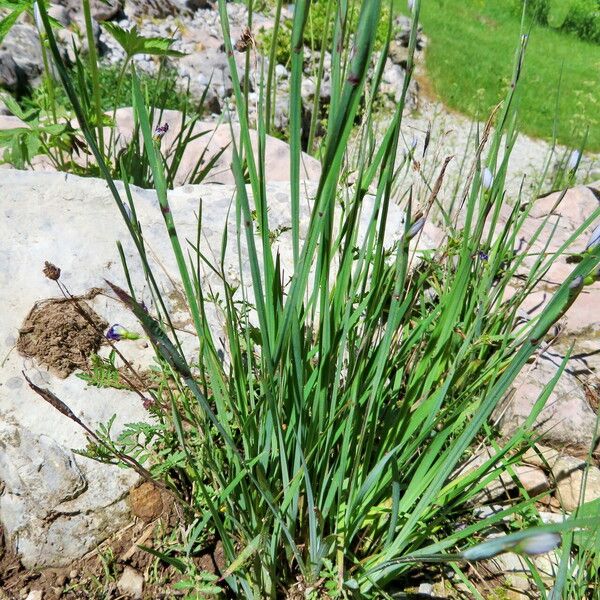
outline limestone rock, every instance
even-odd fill
[[[61,281],[75,297],[86,296],[86,303],[106,322],[139,331],[139,324],[106,287],[104,278],[126,287],[115,241],[121,240],[136,295],[152,309],[151,296],[136,252],[104,180],[69,175],[5,169],[0,180],[0,307],[0,356],[4,357],[0,372],[0,422],[4,424],[1,439],[6,451],[0,454],[0,473],[6,492],[0,498],[0,522],[28,568],[69,564],[120,528],[130,516],[126,493],[139,479],[134,473],[72,454],[71,448],[85,448],[87,439],[80,428],[33,392],[23,378],[21,370],[37,385],[49,389],[92,429],[116,415],[112,433],[117,436],[126,424],[149,419],[139,396],[129,391],[91,387],[73,374],[61,380],[37,359],[24,357],[15,349],[24,320],[38,301],[61,296],[56,284],[41,273],[47,260],[61,268]],[[235,210],[231,210],[236,188],[232,185],[207,184],[182,186],[169,192],[172,213],[181,239],[196,239],[198,210],[203,212],[201,250],[205,256],[220,256],[223,231],[226,227],[230,242],[224,258],[224,275],[235,288],[241,281],[236,235]],[[197,341],[181,296],[178,272],[155,192],[132,187],[131,191],[155,273],[174,322],[182,330],[180,340],[187,357],[197,356]],[[274,243],[286,273],[293,262],[291,249],[289,184],[269,180],[266,187],[271,229],[283,231]],[[147,367],[152,361],[152,351],[138,341],[118,341],[120,350],[137,364]],[[303,240],[308,226],[310,202],[316,186],[308,181],[301,189],[300,233]],[[226,339],[220,310],[214,302],[206,301],[207,320],[216,338]],[[392,245],[403,228],[404,213],[394,204],[388,217],[388,243]],[[218,292],[223,282],[208,268],[202,268],[201,285]],[[249,286],[250,274],[246,242],[241,236],[243,284]],[[375,199],[368,195],[364,201],[365,220],[370,214]],[[436,244],[425,234],[420,239],[421,248],[433,248]],[[99,353],[106,355],[110,348],[104,344]],[[247,297],[252,301],[252,290],[247,287]],[[97,287],[101,292],[90,294]]]
[[[504,576],[510,586],[517,590],[526,591],[531,589],[532,585],[535,586],[531,571],[525,559],[517,554],[511,553],[504,553],[485,563],[486,567],[493,573],[499,575]],[[559,560],[558,554],[554,551],[551,553],[530,557],[535,566],[537,573],[547,586],[552,586],[557,573]]]
[[[122,11],[124,0],[91,0],[90,6],[92,17],[97,21],[105,21],[113,19]],[[55,0],[56,4],[64,7],[68,14],[70,19],[73,20],[82,13],[82,6],[80,0]]]
[[[519,464],[512,467],[513,472],[525,490],[531,495],[537,495],[549,489],[549,483],[547,478],[543,471],[539,468],[531,465],[523,465]],[[474,497],[473,502],[478,503],[487,503],[492,502],[504,496],[514,493],[518,486],[508,472],[504,472],[498,478],[487,484],[485,488]],[[469,459],[467,463],[460,467],[454,477],[459,477],[467,474],[478,468],[496,454],[492,448],[485,448]]]
[[[560,452],[552,447],[537,444],[533,447],[528,449],[523,456],[523,462],[532,465],[539,467],[544,469],[548,467],[551,469],[560,457]]]
[[[209,121],[197,121],[191,135],[196,138],[188,143],[180,161],[175,178],[175,186],[194,182],[200,172],[215,159],[210,170],[202,183],[234,184],[235,180],[231,168],[233,154],[232,143],[232,131],[238,144],[240,127],[236,124],[226,124],[218,125]],[[290,177],[289,166],[290,149],[288,144],[272,136],[266,136],[265,157],[266,168],[271,182],[288,181]],[[177,140],[186,126],[181,112],[173,110],[164,110],[160,115],[156,115],[152,127],[167,123],[170,127],[161,142],[161,149],[167,160],[171,161],[176,148]],[[133,110],[128,107],[118,109],[115,116],[117,152],[130,143],[135,129]],[[321,173],[320,161],[303,152],[301,156],[301,180],[318,181]],[[15,116],[0,116],[0,131],[22,127],[23,123]],[[46,156],[39,156],[32,162],[34,170],[47,171],[55,169]],[[256,131],[252,130],[249,136],[256,156],[258,149],[258,136]],[[73,159],[83,165],[92,160],[87,154]],[[108,143],[110,136],[110,129],[105,127],[105,139]]]
[[[544,443],[563,448],[587,451],[594,438],[596,415],[589,402],[585,391],[577,377],[565,371],[560,378],[540,414],[534,424],[536,434],[540,435]],[[513,386],[515,393],[498,406],[495,413],[503,434],[510,435],[529,417],[533,406],[541,394],[545,386],[555,376],[558,366],[542,355],[533,365],[527,365],[514,382]]]
[[[19,93],[25,85],[24,77],[11,52],[4,50],[0,52],[0,88],[15,93]]]
[[[132,14],[139,17],[144,16],[154,18],[164,18],[178,13],[178,6],[176,0],[127,0],[127,9]]]
[[[529,256],[524,261],[524,268],[528,269],[536,259],[537,253],[543,252],[549,238],[551,240],[544,252],[551,253],[556,251],[565,244],[579,227],[599,206],[598,193],[600,182],[586,186],[578,186],[568,190],[561,201],[559,192],[547,196],[536,201],[530,214],[519,233],[521,239],[526,242],[533,237],[538,228],[542,227],[542,233],[528,252]],[[600,327],[600,313],[597,309],[600,304],[600,281],[585,288],[571,307],[565,317],[562,338],[571,340],[575,337],[594,336]],[[536,306],[532,316],[540,312],[550,299],[557,286],[563,282],[573,270],[574,265],[568,263],[566,255],[555,261],[536,290],[540,292],[537,297],[539,302],[533,302]],[[568,248],[567,253],[578,253],[584,250],[588,242],[590,234],[598,223],[593,223]],[[550,235],[555,225],[557,229]]]
[[[42,51],[38,31],[34,26],[26,23],[17,23],[12,27],[3,40],[0,46],[0,52],[5,53],[2,61],[3,69],[8,69],[9,71],[13,68],[13,64],[17,66],[16,76],[20,81],[21,85],[26,85],[32,83],[37,83],[43,71],[43,62]],[[13,58],[11,62],[7,57],[7,55]]]
[[[587,476],[585,476],[585,467],[586,463],[576,458],[565,456],[557,460],[552,469],[552,473],[557,483],[557,488],[556,495],[563,508],[568,511],[573,511],[582,503],[591,501],[600,498],[600,469],[594,466],[587,467]],[[584,476],[586,481],[585,486],[585,492],[583,498],[581,493]]]

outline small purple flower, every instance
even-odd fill
[[[153,139],[156,141],[160,141],[168,131],[169,127],[168,123],[165,122],[162,126],[160,125],[155,128]]]
[[[478,258],[482,261],[488,261],[489,259],[489,255],[483,251],[479,250],[481,251],[476,252],[472,257],[472,259]]]
[[[570,290],[576,290],[584,285],[584,278],[582,275],[578,275],[568,286]]]
[[[110,328],[106,334],[106,339],[114,341],[119,341],[123,339],[135,340],[140,338],[139,334],[129,331],[119,324],[115,324]]]
[[[154,407],[155,403],[153,399],[149,398],[144,398],[143,401],[143,407],[147,410],[149,410]]]

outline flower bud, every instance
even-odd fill
[[[426,222],[425,217],[421,217],[414,221],[411,225],[406,235],[406,239],[409,240],[419,234],[423,228]]]
[[[559,545],[562,537],[556,533],[544,532],[542,533],[534,534],[517,543],[512,550],[515,552],[530,555],[544,554],[551,551]]]
[[[43,23],[40,12],[37,0],[33,4],[33,11],[34,21],[38,30],[38,32],[41,36],[45,31],[44,25]]]
[[[570,155],[567,167],[569,171],[573,171],[578,165],[581,158],[581,153],[577,150],[573,150]]]
[[[154,141],[160,141],[168,131],[169,127],[168,123],[165,122],[162,126],[158,125],[155,129],[153,137]]]
[[[485,167],[482,172],[481,179],[483,188],[487,191],[491,189],[493,185],[494,181],[494,177],[493,177],[492,173],[488,167]]]

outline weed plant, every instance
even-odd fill
[[[166,61],[166,57],[178,57],[182,54],[171,49],[172,40],[160,37],[144,37],[134,29],[127,31],[112,23],[105,23],[104,27],[123,49],[126,57],[120,66],[99,66],[93,40],[88,40],[89,51],[85,57],[73,46],[74,63],[69,66],[69,73],[87,122],[91,125],[97,147],[100,151],[112,177],[125,180],[140,187],[150,187],[154,185],[151,171],[141,141],[139,123],[135,121],[130,142],[123,143],[116,129],[117,108],[131,105],[131,79],[126,75],[135,56],[142,54],[154,56],[161,62],[156,75],[142,73],[139,78],[153,121],[161,124],[164,110],[173,109],[182,111],[182,122],[174,142],[163,154],[167,185],[172,188],[186,145],[208,132],[198,132],[195,126],[201,118],[204,95],[194,107],[188,94],[177,91],[176,74]],[[67,95],[55,80],[56,73],[48,63],[48,39],[43,29],[35,2],[24,0],[6,5],[13,10],[0,23],[0,40],[22,12],[29,11],[39,30],[41,44],[46,67],[41,85],[29,96],[21,97],[18,102],[6,93],[2,97],[11,113],[22,121],[22,125],[0,131],[0,148],[5,148],[1,160],[17,168],[32,167],[36,161],[49,162],[54,169],[86,176],[98,176],[100,172],[97,161],[87,149]],[[212,164],[203,153],[187,178],[188,183],[199,183],[207,172],[203,163]],[[88,0],[82,4],[85,20],[89,21],[86,36],[92,28]],[[59,25],[51,21],[52,28]]]
[[[524,322],[518,315],[522,302],[568,245],[555,254],[539,253],[533,266],[525,270],[523,261],[543,234],[543,226],[516,252],[519,230],[533,203],[521,197],[499,227],[510,151],[516,139],[516,110],[526,38],[520,42],[507,95],[479,136],[476,156],[445,215],[445,240],[430,252],[418,251],[416,243],[437,199],[446,164],[441,162],[433,179],[401,196],[395,192],[408,169],[420,169],[415,155],[402,145],[402,114],[414,57],[420,2],[416,0],[403,96],[382,138],[374,135],[374,111],[391,27],[375,70],[369,68],[382,12],[382,1],[329,3],[334,19],[332,43],[332,96],[321,153],[322,175],[311,207],[307,231],[301,235],[301,95],[304,37],[312,5],[305,0],[295,2],[291,37],[290,164],[291,265],[284,265],[272,244],[267,191],[268,167],[264,161],[270,98],[265,80],[259,86],[258,151],[252,149],[243,85],[236,69],[225,0],[218,0],[224,40],[230,63],[241,134],[233,143],[237,240],[223,235],[221,257],[229,244],[246,244],[250,274],[235,288],[228,281],[222,260],[211,260],[179,237],[169,206],[165,167],[135,65],[127,67],[146,160],[172,245],[199,350],[193,365],[186,362],[146,257],[143,235],[130,196],[119,194],[111,167],[98,143],[97,119],[62,62],[43,3],[39,5],[55,65],[87,143],[135,243],[157,302],[157,314],[149,314],[134,290],[109,284],[117,297],[133,311],[155,349],[163,383],[152,392],[151,423],[133,424],[115,440],[108,425],[95,432],[87,454],[112,462],[145,465],[143,473],[171,492],[184,511],[182,543],[149,550],[183,574],[177,586],[192,598],[214,595],[242,598],[390,598],[399,579],[417,571],[421,562],[448,561],[473,598],[485,597],[468,578],[465,564],[509,550],[530,554],[551,549],[565,534],[558,575],[551,592],[532,565],[533,576],[543,598],[585,598],[597,579],[598,547],[575,540],[578,535],[596,535],[597,521],[585,513],[563,524],[541,526],[533,499],[525,494],[501,511],[479,521],[472,518],[472,503],[477,493],[517,463],[521,453],[536,439],[532,426],[565,365],[540,395],[528,420],[510,439],[500,441],[487,419],[510,391],[511,383],[589,280],[597,277],[600,246],[591,247],[537,318]],[[201,283],[198,264],[219,274],[227,334],[225,359],[205,316],[211,296]],[[227,566],[216,577],[199,570],[194,560],[215,538],[222,546]],[[489,444],[499,452],[472,472],[459,470],[477,448]],[[405,215],[403,231],[389,232],[387,217],[401,205]],[[64,402],[38,388],[52,404],[67,414]],[[576,237],[600,215],[600,208],[576,230]],[[480,543],[492,530],[510,534]],[[357,11],[356,28],[351,27],[350,11]],[[396,234],[395,243],[386,244],[386,233]]]

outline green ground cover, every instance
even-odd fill
[[[449,107],[471,116],[483,119],[500,99],[510,77],[512,61],[521,33],[520,18],[512,12],[509,2],[495,0],[423,0],[420,18],[429,41],[426,58],[427,74],[432,90]],[[589,130],[587,149],[600,151],[600,46],[580,40],[575,36],[535,25],[531,28],[522,80],[523,84],[520,99],[520,127],[526,134],[548,139],[552,138],[556,120],[558,142],[578,146],[587,126]],[[406,12],[406,2],[399,0],[399,8]]]

